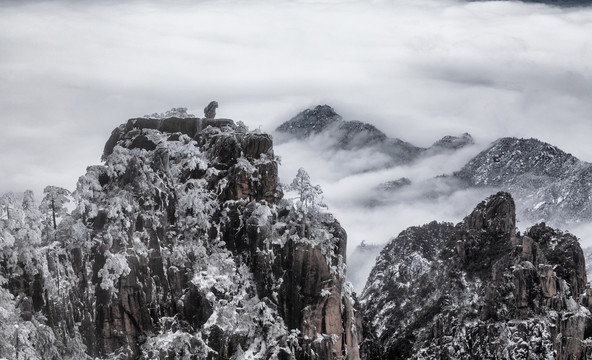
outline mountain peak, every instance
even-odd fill
[[[280,125],[276,130],[284,138],[302,140],[318,135],[322,135],[323,150],[348,150],[346,151],[365,149],[375,151],[386,156],[386,164],[381,164],[380,168],[410,163],[422,157],[431,156],[444,152],[457,150],[474,143],[472,137],[466,133],[460,136],[446,136],[438,141],[430,148],[419,147],[397,138],[389,138],[386,134],[370,123],[357,120],[345,120],[331,107],[327,105],[319,105],[311,109],[304,110],[291,119]],[[363,168],[363,172],[371,169]]]
[[[31,358],[107,358],[136,359],[210,358],[297,359],[312,358],[358,360],[362,325],[352,289],[345,281],[346,233],[335,218],[315,204],[283,198],[282,188],[278,182],[278,165],[270,135],[253,131],[228,119],[201,119],[189,116],[185,111],[172,111],[161,115],[131,119],[114,130],[106,145],[103,164],[90,167],[77,183],[75,209],[45,233],[40,224],[23,233],[21,226],[1,229],[0,233],[18,239],[13,250],[2,249],[14,262],[0,264],[0,277],[9,285],[0,287],[0,308],[11,310],[0,321],[20,338],[16,353],[29,354]],[[15,352],[13,341],[0,341],[0,357],[11,357]],[[34,249],[29,237],[39,231],[39,242]]]
[[[485,230],[493,232],[510,234],[510,237],[515,236],[516,215],[514,201],[511,195],[506,192],[498,192],[478,204],[471,214],[466,217],[463,221],[465,226],[474,230]]]
[[[547,177],[560,178],[574,165],[579,162],[577,158],[549,144],[533,138],[527,139],[522,139],[511,137],[506,137],[498,139],[464,166],[455,176],[468,181],[471,185],[482,185],[495,186],[511,182],[526,174],[531,174],[538,177]]]
[[[435,142],[429,149],[442,150],[456,150],[464,147],[470,145],[474,145],[474,139],[469,133],[465,133],[459,136],[445,136],[441,139]]]
[[[435,222],[405,230],[387,244],[380,254],[367,282],[361,300],[368,333],[363,349],[369,360],[379,359],[498,358],[521,358],[527,353],[538,359],[555,358],[559,359],[580,358],[589,350],[587,329],[592,325],[590,309],[592,291],[587,287],[583,253],[575,236],[548,227],[544,224],[535,225],[523,236],[514,233],[514,202],[510,194],[501,192],[486,199],[462,222],[456,225]]]
[[[327,105],[318,105],[314,108],[304,110],[288,121],[279,126],[275,131],[286,133],[298,138],[305,138],[313,134],[318,134],[334,123],[342,120],[341,116],[337,114],[333,108]]]
[[[113,152],[113,148],[121,138],[127,134],[131,136],[135,136],[134,129],[141,132],[145,129],[150,129],[170,134],[177,133],[184,134],[192,138],[205,129],[209,127],[218,128],[228,127],[235,130],[237,127],[233,120],[220,118],[221,119],[199,118],[192,116],[183,116],[183,113],[177,112],[173,109],[164,114],[154,114],[150,116],[129,119],[126,124],[123,124],[113,130],[111,135],[104,147],[103,158],[104,159]]]
[[[532,221],[545,221],[560,227],[572,222],[588,221],[592,215],[592,204],[582,199],[589,199],[592,195],[592,164],[580,160],[554,146],[534,138],[525,139],[506,137],[497,140],[463,166],[464,167],[452,175],[460,180],[468,187],[490,187],[505,191],[511,192],[519,205],[519,214]]]

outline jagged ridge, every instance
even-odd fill
[[[452,175],[464,182],[467,187],[492,187],[512,193],[522,210],[520,214],[524,218],[552,223],[556,226],[566,225],[592,219],[592,164],[584,162],[552,145],[533,139],[501,138],[471,160],[460,170]]]
[[[399,139],[388,137],[373,125],[359,121],[345,121],[329,105],[319,105],[312,109],[306,109],[279,126],[276,131],[288,138],[304,139],[320,135],[324,135],[330,138],[329,146],[334,149],[347,150],[356,150],[364,148],[371,148],[389,156],[391,160],[391,166],[409,163],[423,156],[434,155],[446,151],[454,151],[474,143],[472,137],[466,133],[459,137],[453,136],[447,136],[441,139],[428,148],[419,147]]]
[[[583,254],[577,240],[573,235],[554,230],[542,224],[534,226],[523,237],[515,233],[515,204],[508,193],[498,193],[477,206],[473,212],[457,225],[435,222],[419,227],[408,228],[383,249],[371,274],[361,298],[369,338],[364,346],[369,359],[446,358],[504,358],[553,359],[582,358],[592,346],[589,339],[592,322],[589,309],[591,292],[587,288]]]

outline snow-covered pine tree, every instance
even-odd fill
[[[60,187],[50,185],[45,187],[44,192],[44,197],[40,205],[40,209],[44,215],[44,223],[46,231],[50,233],[57,229],[57,220],[63,218],[67,213],[67,209],[65,205],[70,201],[70,191]]]
[[[322,188],[318,185],[312,185],[311,183],[309,174],[301,167],[298,171],[296,176],[288,188],[291,191],[295,191],[299,197],[295,203],[298,213],[302,220],[301,227],[301,237],[306,237],[306,229],[311,219],[312,219],[319,215],[320,209],[327,206],[323,203]]]

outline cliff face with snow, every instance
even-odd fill
[[[345,282],[346,233],[336,220],[327,212],[284,199],[277,178],[277,165],[270,135],[246,130],[229,120],[209,120],[190,117],[135,118],[115,129],[105,147],[104,164],[90,167],[80,179],[75,194],[76,210],[62,221],[50,246],[39,253],[41,265],[28,276],[37,278],[37,287],[13,286],[13,294],[36,299],[37,323],[55,334],[43,351],[31,348],[30,353],[46,359],[49,350],[58,358],[87,356],[154,359],[188,358],[209,359],[249,358],[272,359],[358,359],[362,325],[352,297],[352,290]]]
[[[498,193],[479,204],[474,211],[458,224],[432,222],[424,226],[409,228],[394,239],[382,250],[361,297],[368,337],[364,350],[370,359],[467,359],[484,358],[507,359],[583,359],[592,349],[591,335],[592,321],[590,310],[591,291],[587,286],[584,255],[575,237],[540,224],[532,227],[524,236],[515,232],[515,204],[508,193]]]
[[[105,146],[102,165],[91,166],[79,180],[73,196],[76,208],[57,225],[54,199],[38,208],[31,193],[19,197],[0,195],[0,357],[38,359],[118,358],[123,359],[467,359],[582,359],[592,353],[592,290],[588,287],[584,254],[574,236],[538,223],[523,234],[516,233],[516,206],[511,195],[503,191],[483,201],[458,225],[434,222],[405,230],[382,250],[358,303],[345,277],[346,232],[315,196],[320,192],[302,171],[289,188],[278,183],[278,166],[270,135],[251,131],[229,119],[199,119],[178,109],[165,114],[133,119],[115,129]],[[503,188],[512,191],[533,215],[555,220],[587,218],[590,204],[590,165],[537,140],[500,139],[453,175],[455,180],[469,187]],[[350,150],[366,144],[380,149],[392,143],[376,129],[357,122],[345,122],[327,106],[305,111],[286,123],[284,130],[296,137],[321,135],[336,129],[337,145]],[[471,138],[446,137],[419,154],[459,149],[467,144]],[[404,178],[384,184],[389,192],[412,185],[409,179]],[[378,250],[371,244],[359,247],[357,262]],[[297,199],[284,199],[284,190],[296,192]]]

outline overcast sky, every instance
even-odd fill
[[[199,117],[209,100],[219,100],[218,115],[244,121],[248,126],[269,131],[303,109],[323,102],[331,105],[346,118],[372,122],[388,134],[425,146],[443,135],[470,132],[480,141],[489,141],[501,136],[539,137],[585,160],[592,161],[592,147],[589,138],[592,133],[592,10],[579,8],[567,9],[513,2],[466,2],[441,0],[345,1],[229,1],[133,2],[95,1],[0,2],[0,107],[2,111],[0,138],[0,191],[32,189],[38,194],[47,183],[72,189],[87,165],[99,163],[102,148],[112,129],[127,119],[183,105]]]
[[[112,129],[130,118],[183,106],[200,117],[209,100],[219,101],[218,116],[241,120],[251,127],[270,131],[300,111],[318,104],[329,104],[346,119],[369,121],[388,134],[424,147],[447,134],[471,133],[481,147],[501,136],[536,137],[588,161],[592,161],[592,10],[588,8],[562,8],[516,2],[470,2],[446,0],[402,0],[252,1],[230,0],[170,2],[142,1],[2,1],[0,7],[0,192],[33,189],[39,197],[45,184],[58,185],[72,190],[87,166],[99,163],[103,147]],[[310,173],[317,174],[327,196],[334,200],[355,186],[359,178],[332,179],[319,163]],[[358,241],[371,226],[372,213],[362,219],[338,207],[351,236]],[[296,157],[281,153],[291,146],[279,146],[277,152],[285,157],[283,174],[301,167]],[[433,162],[423,175],[460,165]],[[437,215],[419,207],[411,222]],[[385,230],[377,238],[397,235]],[[468,213],[466,209],[456,209],[456,213]]]

